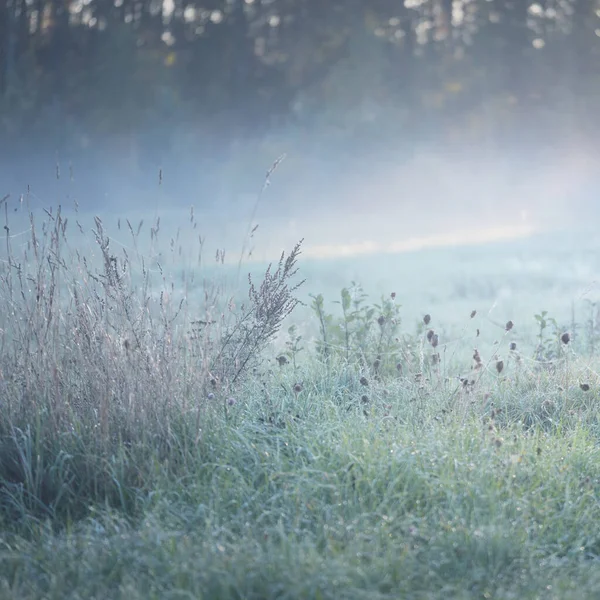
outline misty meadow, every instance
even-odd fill
[[[583,599],[600,597],[600,258],[598,180],[600,5],[596,0],[387,0],[37,1],[0,1],[0,530],[0,599],[394,599],[398,598]]]

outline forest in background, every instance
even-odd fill
[[[594,0],[184,0],[4,0],[0,5],[0,161],[11,192],[46,179],[59,162],[64,174],[69,167],[88,188],[110,194],[111,187],[139,191],[156,184],[160,169],[184,205],[190,190],[207,190],[219,197],[253,191],[265,169],[282,150],[296,154],[294,177],[305,181],[308,173],[319,187],[336,171],[364,169],[364,177],[388,150],[400,164],[421,152],[441,150],[447,154],[472,151],[491,160],[514,155],[513,169],[523,168],[524,156],[533,164],[542,164],[545,156],[577,148],[577,155],[594,164],[599,133],[600,67],[600,2]]]

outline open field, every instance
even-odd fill
[[[46,226],[17,223],[1,257],[0,518],[0,598],[30,598],[383,599],[408,598],[581,599],[600,597],[600,425],[598,287],[600,248],[594,236],[557,231],[491,243],[432,247],[406,252],[317,259],[309,231],[297,275],[274,266],[263,287],[264,255],[237,266],[241,243],[226,260],[207,244],[199,262],[192,216],[179,236],[166,225],[148,241],[150,221],[137,237],[137,224],[88,223],[80,230],[53,213]],[[295,294],[306,303],[288,314],[291,284],[307,279]],[[362,302],[358,290],[339,295],[356,280],[369,295]],[[247,272],[252,271],[257,293],[248,299]],[[284,241],[288,252],[293,248],[295,230]]]

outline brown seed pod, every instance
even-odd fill
[[[428,341],[431,342],[432,339],[435,334],[435,332],[431,329],[427,332],[427,336],[426,336]]]
[[[506,323],[505,328],[505,330],[508,331],[512,330],[513,326],[514,328],[514,323],[510,320]]]
[[[590,390],[590,385],[587,383],[580,383],[580,388],[581,390],[586,392]]]
[[[470,318],[472,319],[476,316],[477,312],[476,310],[472,310],[470,314]]]
[[[504,362],[502,360],[498,360],[496,363],[496,369],[499,375],[503,370],[504,366]]]
[[[364,386],[368,386],[368,381],[366,377],[364,376],[362,376],[359,381],[360,381],[360,384]]]
[[[561,340],[563,344],[567,345],[570,341],[570,334],[567,332],[566,332],[561,335]]]
[[[430,323],[431,319],[431,318],[430,314],[426,314],[423,318],[425,325],[428,325]]]

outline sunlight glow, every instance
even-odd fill
[[[369,241],[353,244],[347,244],[315,245],[304,249],[303,253],[312,258],[322,259],[369,255],[383,253],[390,254],[415,251],[432,248],[468,246],[513,239],[526,238],[536,233],[536,229],[532,226],[524,223],[520,225],[491,228],[487,229],[459,231],[431,236],[413,237],[386,244],[378,242]]]

